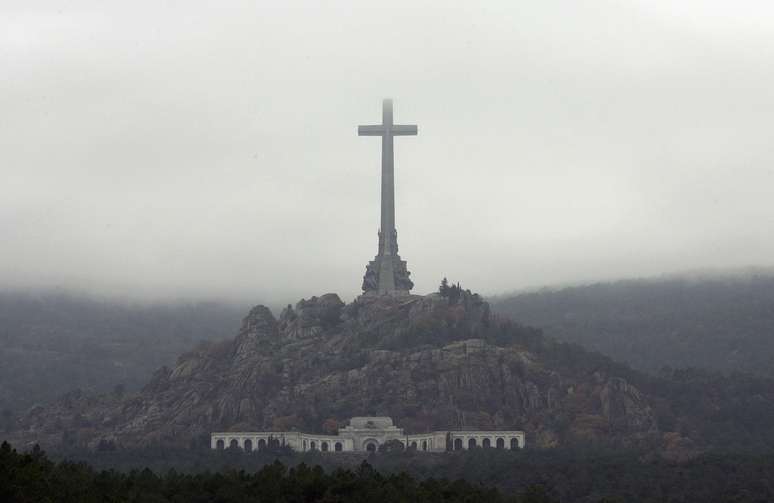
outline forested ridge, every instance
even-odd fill
[[[763,271],[710,276],[702,275],[618,281],[500,296],[491,300],[493,310],[523,323],[543,329],[546,335],[605,354],[617,361],[625,362],[637,369],[657,374],[665,367],[676,369],[699,368],[726,372],[745,372],[774,378],[774,273]]]

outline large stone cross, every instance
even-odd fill
[[[389,294],[406,293],[413,287],[404,261],[398,256],[397,235],[395,223],[394,164],[393,136],[417,135],[418,130],[416,125],[394,125],[393,120],[392,100],[386,98],[383,102],[382,124],[358,126],[358,136],[382,136],[381,175],[381,224],[379,234],[379,246],[378,255],[367,267],[362,289],[367,293]]]
[[[383,100],[382,125],[367,125],[358,127],[358,136],[382,136],[381,179],[381,233],[388,239],[382,239],[382,249],[379,250],[380,254],[392,254],[397,253],[396,245],[391,238],[395,231],[394,182],[394,160],[393,137],[404,135],[417,135],[418,129],[416,125],[393,125],[393,108],[391,99]]]

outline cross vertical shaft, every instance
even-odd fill
[[[392,243],[395,232],[394,179],[394,158],[392,129],[393,121],[392,100],[383,100],[382,121],[384,132],[382,136],[381,210],[381,233],[387,238],[382,240],[382,244],[379,253],[385,255],[391,255],[396,252]]]

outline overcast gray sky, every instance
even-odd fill
[[[396,122],[419,125],[419,136],[396,138],[397,224],[401,248],[420,294],[434,289],[443,275],[486,294],[536,285],[655,274],[683,269],[774,264],[774,2],[699,0],[441,2],[403,1],[373,2],[3,1],[0,7],[0,283],[8,287],[61,287],[123,295],[287,299],[334,291],[349,299],[358,293],[365,264],[375,255],[379,208],[379,139],[356,136],[356,125],[380,122],[380,99],[394,97]]]

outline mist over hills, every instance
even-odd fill
[[[0,291],[0,410],[5,418],[39,403],[44,403],[76,388],[98,392],[139,389],[156,369],[173,363],[179,355],[203,340],[217,340],[233,334],[246,310],[242,307],[212,302],[171,302],[147,304],[114,300],[104,300],[66,293],[24,293]]]
[[[493,309],[499,313],[544,330],[546,335],[600,352],[640,370],[656,373],[667,367],[678,369],[690,367],[728,372],[741,371],[769,377],[774,376],[774,272],[763,270],[748,272],[732,272],[721,274],[694,273],[660,278],[627,280],[529,292],[503,296],[492,300]]]

